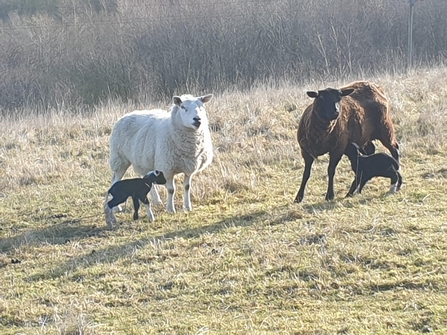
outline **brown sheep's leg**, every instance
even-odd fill
[[[357,189],[359,184],[358,185],[357,177],[358,176],[356,176],[352,183],[350,188],[346,196],[347,197],[352,197]]]
[[[305,166],[301,183],[301,185],[294,201],[294,202],[299,203],[303,200],[305,187],[310,176],[312,164],[313,164],[314,158],[310,155],[304,152],[302,153],[305,162]]]
[[[392,132],[388,131],[382,131],[382,132],[379,137],[380,142],[389,150],[393,158],[394,158],[399,162],[400,162],[400,158],[399,147],[398,143],[394,140],[393,141],[394,136],[392,136]]]
[[[385,147],[389,150],[393,158],[395,158],[400,164],[400,158],[399,147],[397,143],[392,144],[390,143],[382,142]]]
[[[334,181],[335,171],[338,164],[341,159],[342,156],[338,155],[337,156],[331,155],[330,156],[330,157],[328,169],[328,175],[329,179],[328,183],[328,187],[325,199],[328,201],[334,199]]]

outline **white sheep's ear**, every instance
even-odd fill
[[[340,96],[345,96],[349,95],[354,92],[354,89],[350,88],[352,89],[348,89],[340,90]]]
[[[210,101],[213,97],[213,94],[210,94],[203,96],[198,99],[202,101],[202,103],[206,103]]]
[[[178,96],[174,96],[173,99],[173,103],[178,106],[180,107],[182,103],[182,101],[180,97]]]
[[[314,98],[318,97],[319,93],[316,91],[307,91],[307,95],[312,98]]]

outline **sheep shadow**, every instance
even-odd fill
[[[27,279],[30,281],[36,281],[45,278],[57,278],[64,275],[69,268],[71,272],[76,271],[80,266],[85,267],[100,263],[112,263],[128,255],[133,253],[136,248],[140,249],[149,244],[158,244],[171,239],[179,238],[192,239],[197,238],[207,233],[216,233],[232,227],[247,227],[253,225],[260,218],[266,215],[267,211],[259,211],[250,214],[228,218],[222,220],[211,224],[190,229],[185,229],[172,232],[166,234],[146,237],[127,243],[115,246],[94,250],[89,254],[85,254],[72,258],[64,263],[56,265],[52,270],[34,274]],[[78,231],[72,230],[79,235],[72,238],[79,238],[80,235],[87,237],[92,234],[101,235],[101,233],[107,234],[107,232],[112,232],[107,227],[91,229],[87,227],[87,229]]]

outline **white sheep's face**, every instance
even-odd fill
[[[179,114],[183,124],[185,127],[190,128],[194,130],[198,130],[202,127],[208,127],[208,122],[205,107],[204,109],[204,104],[211,100],[213,96],[212,94],[210,94],[200,97],[194,97],[190,95],[174,96],[173,100],[175,105],[177,105],[179,108],[177,113]]]

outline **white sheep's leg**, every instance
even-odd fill
[[[146,207],[147,215],[149,221],[152,222],[154,221],[154,215],[151,209],[151,205],[149,201],[148,201],[146,197],[146,201],[142,202],[144,203]]]
[[[114,172],[114,173],[112,177],[112,185],[118,181],[120,181],[124,175],[128,167],[128,166],[124,168]],[[113,211],[116,212],[120,212],[122,211],[122,207],[119,205],[114,207],[113,206]],[[116,218],[115,221],[116,223]]]
[[[168,212],[175,213],[174,199],[175,191],[175,185],[173,176],[166,176],[165,174],[166,181],[166,185],[168,196],[167,202],[166,209]]]
[[[152,187],[150,191],[150,194],[152,202],[156,205],[162,205],[163,203],[158,192],[156,185],[152,185]]]
[[[184,191],[184,206],[183,206],[185,211],[190,211],[192,210],[192,206],[190,196],[191,191],[192,175],[185,175],[183,183]]]
[[[109,208],[106,203],[105,208],[106,222],[109,228],[112,228],[114,224],[115,225],[117,221],[112,209]]]

